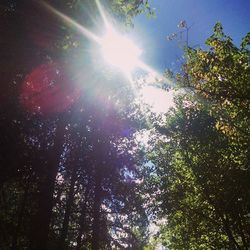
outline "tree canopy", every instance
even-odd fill
[[[1,20],[1,45],[0,60],[1,64],[0,117],[0,249],[12,250],[25,249],[38,250],[129,249],[133,250],[154,249],[161,246],[171,250],[226,249],[249,249],[250,245],[250,112],[250,32],[243,38],[240,46],[236,46],[231,38],[224,33],[222,24],[217,23],[212,34],[201,48],[191,48],[186,40],[183,51],[184,59],[178,73],[167,70],[161,79],[155,79],[153,84],[167,91],[176,91],[174,106],[163,116],[154,114],[138,100],[138,96],[147,79],[132,82],[119,72],[112,72],[100,63],[101,59],[89,37],[80,33],[79,28],[97,35],[104,29],[105,19],[97,1],[87,0],[52,0],[45,2],[8,0],[0,4]],[[154,14],[147,0],[104,0],[101,4],[106,14],[112,17],[113,22],[125,32],[133,27],[133,18],[142,13]],[[182,34],[190,29],[183,20],[179,25]],[[147,143],[140,137],[144,131],[149,138]],[[176,40],[178,33],[169,36],[167,40]],[[157,233],[151,233],[155,224],[159,226]]]
[[[206,42],[208,49],[192,48],[186,48],[187,58],[182,71],[176,74],[176,85],[182,90],[176,99],[176,106],[166,115],[165,124],[159,128],[159,132],[164,135],[163,139],[157,144],[154,151],[150,153],[150,159],[155,165],[157,178],[152,178],[151,185],[157,185],[159,194],[157,198],[161,216],[167,220],[166,224],[162,226],[160,237],[162,242],[170,249],[249,249],[249,237],[249,181],[250,177],[249,166],[249,128],[250,122],[249,117],[249,91],[250,69],[249,62],[250,56],[248,48],[249,42],[249,33],[243,40],[239,49],[232,43],[232,39],[224,34],[221,23],[216,23],[214,33]]]

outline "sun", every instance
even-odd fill
[[[133,41],[129,39],[125,36],[119,34],[115,31],[113,29],[109,29],[101,40],[101,53],[105,61],[109,63],[109,64],[118,68],[122,71],[126,73],[131,73],[140,63],[140,62],[139,58],[142,52],[133,42]]]
[[[135,68],[140,69],[146,72],[154,72],[154,70],[140,59],[141,53],[142,55],[142,50],[136,46],[136,44],[126,36],[117,31],[111,24],[108,19],[108,17],[101,5],[99,0],[95,0],[104,25],[105,34],[102,36],[93,32],[66,15],[57,10],[45,2],[42,1],[42,5],[48,10],[54,14],[59,17],[66,23],[71,26],[75,29],[81,34],[86,37],[92,42],[100,48],[98,51],[103,58],[108,64],[113,66],[123,72],[127,76],[129,80],[132,80],[132,73]]]

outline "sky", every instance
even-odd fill
[[[185,20],[189,26],[192,26],[189,35],[190,46],[202,46],[207,38],[212,34],[213,27],[217,21],[221,22],[224,28],[224,32],[232,37],[235,43],[239,45],[243,36],[248,32],[250,32],[250,0],[172,0],[150,0],[150,5],[155,8],[156,18],[148,18],[144,15],[141,15],[136,18],[134,22],[135,27],[132,32],[132,35],[137,43],[143,51],[142,58],[146,63],[161,72],[166,68],[175,69],[178,67],[177,59],[181,57],[181,51],[176,41],[167,41],[166,36],[178,30],[177,26],[181,20]]]

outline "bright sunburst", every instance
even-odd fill
[[[110,28],[102,39],[101,44],[101,48],[102,54],[105,60],[106,61],[110,64],[118,68],[127,74],[128,74],[134,69],[140,65],[139,61],[139,57],[141,54],[141,50],[130,40],[127,37],[120,35]]]
[[[157,72],[148,65],[143,62],[140,58],[142,51],[138,48],[134,42],[127,37],[116,30],[109,20],[108,16],[101,4],[99,0],[95,0],[104,25],[103,27],[104,33],[103,35],[98,34],[93,32],[66,15],[57,10],[45,2],[41,1],[41,4],[51,12],[62,19],[65,22],[91,41],[99,48],[100,55],[107,63],[115,67],[124,73],[129,81],[133,84],[132,75],[132,71],[137,68],[147,72],[152,79],[146,79],[150,81],[150,86],[144,86],[141,90],[142,103],[150,105],[152,111],[159,114],[167,111],[173,104],[173,93],[170,92],[166,94],[166,92],[158,88],[153,87],[152,83],[153,83],[156,77],[161,76]]]
[[[97,7],[104,23],[105,32],[104,36],[100,36],[92,32],[88,29],[82,25],[81,25],[69,17],[54,8],[48,4],[42,1],[43,6],[66,22],[77,30],[100,47],[101,53],[106,62],[118,68],[126,74],[129,79],[131,78],[131,73],[135,68],[139,68],[147,72],[153,72],[154,70],[139,59],[142,52],[135,44],[134,42],[118,32],[114,28],[108,20],[107,15],[101,5],[99,1],[100,0],[96,0]]]

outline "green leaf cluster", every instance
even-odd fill
[[[176,105],[166,116],[165,125],[159,130],[164,137],[156,146],[154,151],[150,156],[152,161],[155,165],[155,170],[158,180],[155,184],[158,188],[158,204],[161,217],[168,221],[163,225],[159,237],[160,241],[169,249],[250,249],[250,187],[249,183],[250,177],[250,160],[249,156],[250,134],[250,84],[250,55],[247,46],[249,42],[249,33],[243,40],[242,44],[239,48],[234,45],[231,38],[224,34],[222,26],[219,22],[214,29],[214,34],[207,40],[208,50],[187,48],[187,58],[185,66],[176,79],[179,87],[183,89],[175,101]]]

